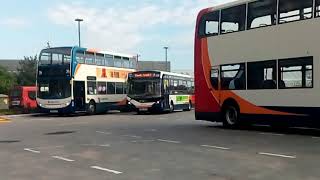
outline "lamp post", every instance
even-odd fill
[[[166,71],[168,71],[168,51],[169,47],[166,46],[164,47],[165,51],[165,59],[166,67]]]
[[[142,56],[139,54],[137,54],[136,57],[137,69],[140,70],[139,62],[139,58]]]
[[[83,19],[78,18],[74,20],[77,22],[78,22],[78,37],[79,43],[79,47],[81,47],[81,37],[80,24],[83,20]]]

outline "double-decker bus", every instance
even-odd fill
[[[320,99],[319,93],[320,89],[320,53],[319,49],[320,37],[320,0],[239,0],[234,2],[202,10],[198,15],[195,36],[195,93],[196,97],[195,114],[197,120],[223,121],[224,125],[231,127],[248,122],[289,125],[300,125],[315,126],[319,125]]]
[[[167,111],[172,112],[175,110],[183,110],[190,111],[193,105],[194,99],[193,100],[194,88],[194,81],[192,77],[188,75],[179,74],[175,73],[159,71],[141,71],[137,72],[131,73],[130,72],[128,80],[128,89],[129,87],[128,97],[129,103],[135,108],[138,113],[145,112],[160,112]]]
[[[135,71],[137,65],[136,56],[121,54],[76,47],[57,47],[42,50],[40,54],[37,73],[37,85],[38,89],[37,96],[37,102],[39,107],[43,110],[49,112],[57,112],[61,114],[79,112],[85,112],[92,114],[118,109],[120,110],[127,105],[127,85],[126,85],[128,74]]]
[[[36,86],[16,86],[10,90],[9,97],[9,109],[16,109],[20,110],[24,112],[30,112],[36,110],[37,106],[36,99],[36,90],[37,90]]]

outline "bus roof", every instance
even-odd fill
[[[86,51],[94,53],[106,54],[116,56],[126,57],[131,58],[136,57],[136,55],[127,54],[123,53],[119,53],[108,51],[101,51],[97,49],[91,48],[83,48],[87,50]],[[41,50],[43,51],[50,50],[63,49],[63,48],[67,49],[80,48],[76,46],[62,46],[60,47],[52,47]]]
[[[209,8],[209,9],[214,10],[226,9],[227,8],[239,5],[250,2],[256,1],[258,0],[234,0],[234,1],[226,3],[220,3],[220,4]]]
[[[127,54],[121,53],[117,53],[109,51],[98,51],[98,53],[107,54],[114,55],[115,56],[128,57],[129,58],[136,57],[136,55]]]

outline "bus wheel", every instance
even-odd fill
[[[89,113],[87,114],[94,115],[96,112],[96,105],[94,101],[90,101],[87,112]]]
[[[190,101],[187,108],[183,110],[186,111],[191,111],[192,107],[192,105],[191,101]]]
[[[239,116],[240,114],[238,108],[233,105],[228,105],[224,108],[223,113],[223,124],[225,127],[232,128],[236,127],[239,123]]]
[[[174,103],[171,101],[169,108],[170,108],[170,112],[171,114],[174,110]]]

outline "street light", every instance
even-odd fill
[[[78,18],[74,20],[77,22],[78,22],[78,33],[79,43],[79,47],[81,47],[81,36],[80,27],[80,23],[84,20],[82,19]]]
[[[166,67],[166,71],[168,71],[168,49],[170,48],[166,46],[164,47],[165,51],[165,57]]]
[[[136,57],[137,69],[141,70],[140,69],[139,62],[139,58],[142,56],[139,54],[137,54]]]

